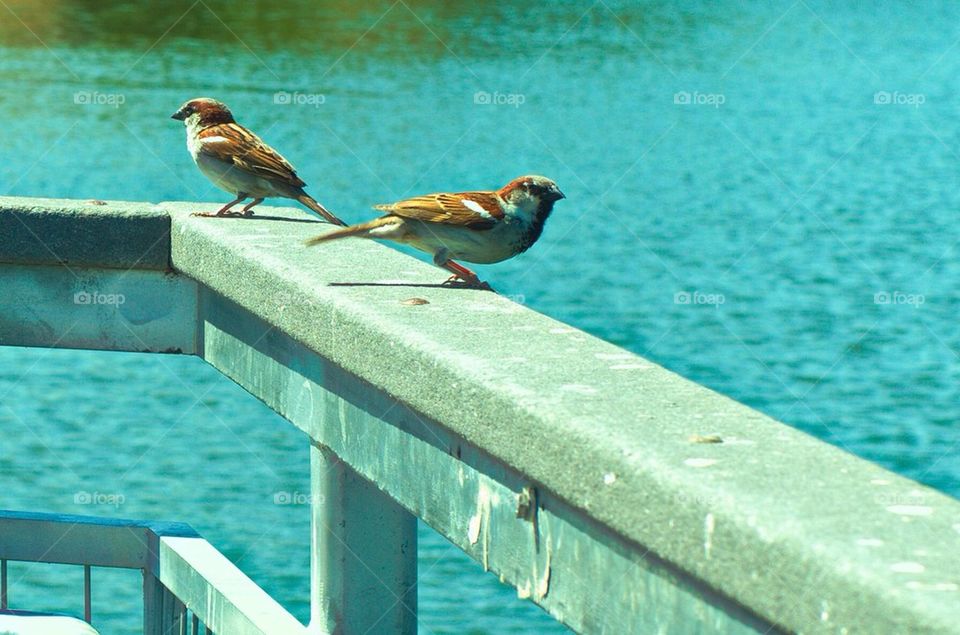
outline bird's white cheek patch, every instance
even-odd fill
[[[468,199],[463,199],[463,206],[480,215],[485,218],[491,218],[491,215],[479,204],[472,200]]]

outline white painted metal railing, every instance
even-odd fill
[[[95,607],[90,604],[94,567],[109,567],[141,570],[143,575],[143,631],[145,635],[227,634],[236,635],[289,634],[307,633],[305,627],[209,543],[184,524],[107,519],[79,516],[0,511],[0,588],[4,611],[12,600],[8,585],[8,563],[13,561],[78,565],[84,568],[84,620],[94,624]]]

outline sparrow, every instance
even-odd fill
[[[516,178],[499,190],[429,194],[373,207],[387,213],[373,220],[340,229],[309,239],[305,244],[312,245],[348,237],[385,239],[407,244],[432,255],[435,264],[453,273],[448,283],[459,279],[471,286],[489,289],[472,271],[453,261],[458,260],[483,264],[500,262],[523,252],[532,246],[540,236],[555,202],[566,197],[553,180],[542,176],[530,175]]]
[[[223,103],[210,98],[197,98],[186,102],[172,115],[173,119],[183,121],[186,129],[187,147],[200,170],[213,184],[237,197],[214,214],[198,213],[197,216],[252,216],[252,209],[267,197],[283,197],[296,200],[318,214],[331,223],[344,226],[345,224],[304,191],[305,182],[297,176],[295,169],[286,159],[251,131],[236,122],[229,108]],[[238,213],[228,211],[234,206],[250,197],[254,198]]]

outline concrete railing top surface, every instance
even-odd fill
[[[856,623],[862,627],[960,632],[960,502],[824,443],[622,349],[489,292],[440,288],[445,272],[372,242],[349,239],[315,248],[303,247],[303,239],[329,229],[298,210],[260,207],[254,219],[208,219],[189,216],[192,211],[217,209],[210,204],[93,202],[0,198],[0,263],[98,268],[174,270],[207,286],[325,358],[521,474],[549,497],[642,554],[651,554],[776,623],[795,630],[828,630],[832,624]],[[427,305],[404,302],[411,297],[424,298]],[[17,299],[0,296],[0,308]]]

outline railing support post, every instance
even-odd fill
[[[348,635],[372,633],[416,634],[417,629],[416,609],[417,595],[416,581],[417,563],[416,518],[339,460],[329,449],[311,445],[312,527],[311,588],[311,631]]]
[[[150,571],[143,570],[143,608],[144,612],[143,629],[144,635],[162,635],[163,631],[162,606],[163,600],[163,589],[159,582]]]
[[[185,607],[182,601],[175,596],[161,584],[159,580],[149,571],[143,571],[143,577],[144,635],[180,635],[186,630]]]

